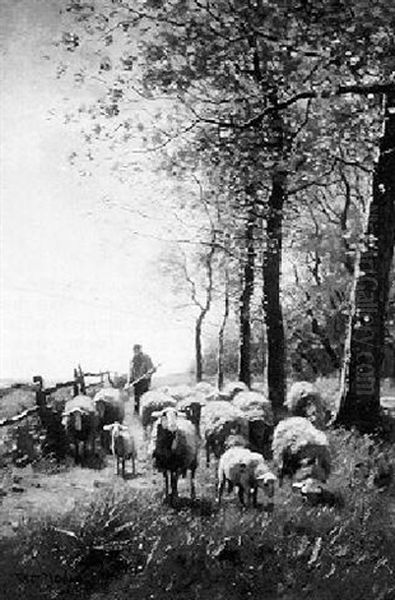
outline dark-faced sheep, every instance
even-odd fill
[[[157,414],[157,420],[154,425],[152,433],[151,448],[154,468],[163,473],[165,489],[165,498],[172,502],[178,495],[177,483],[180,475],[186,476],[188,470],[190,472],[191,498],[195,499],[195,486],[194,482],[195,472],[198,464],[199,440],[195,427],[184,416],[179,414],[176,409],[169,407]],[[170,495],[169,492],[169,477],[170,479]]]
[[[212,401],[202,408],[201,426],[201,430],[206,446],[206,463],[209,467],[211,451],[218,460],[225,450],[226,439],[233,434],[239,434],[248,439],[248,421],[240,410],[227,401]]]
[[[331,468],[331,459],[328,439],[324,432],[317,429],[308,419],[301,417],[291,417],[279,422],[274,431],[272,444],[273,460],[277,466],[280,484],[286,476],[299,481],[310,478],[324,483],[329,476]]]
[[[287,398],[286,405],[290,415],[307,418],[315,426],[320,429],[324,428],[327,418],[327,413],[325,404],[320,394],[315,385],[309,382],[301,381],[292,384]]]
[[[196,428],[198,435],[200,435],[200,428],[201,414],[202,408],[206,403],[203,397],[198,394],[194,394],[177,402],[176,408],[179,412],[184,413],[187,418]]]
[[[157,413],[167,407],[174,407],[177,402],[169,393],[158,390],[152,390],[143,394],[140,399],[139,414],[144,431],[145,440],[149,439],[150,434],[155,418],[154,413]]]
[[[261,453],[268,459],[271,457],[271,444],[274,427],[274,420],[272,408],[270,403],[262,393],[251,391],[243,391],[238,393],[232,402],[233,405],[241,411],[248,422],[248,434],[251,450]]]
[[[95,454],[95,442],[99,424],[99,417],[92,399],[84,395],[79,395],[67,401],[66,401],[64,410],[62,414],[62,424],[65,429],[67,439],[74,447],[74,454],[76,463],[84,462],[89,453]],[[82,452],[80,447],[82,444]]]

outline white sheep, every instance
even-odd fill
[[[275,485],[277,478],[271,471],[261,454],[253,452],[246,448],[238,447],[228,449],[221,457],[218,466],[218,494],[217,500],[220,505],[225,484],[228,483],[228,491],[232,491],[234,486],[238,486],[238,496],[242,505],[244,505],[244,493],[247,493],[247,504],[250,503],[251,495],[254,508],[257,504],[257,497],[258,487],[264,490],[265,495],[269,498],[273,498]]]
[[[207,382],[204,381],[198,382],[195,387],[195,392],[201,395],[207,400],[214,400],[218,395],[218,391],[214,386]]]
[[[172,397],[177,401],[179,401],[193,394],[193,388],[190,386],[183,384],[182,384],[174,386],[169,386],[168,391],[171,397]]]
[[[201,423],[201,432],[206,444],[206,463],[208,467],[210,463],[210,452],[212,451],[216,458],[219,458],[224,451],[227,437],[232,434],[239,434],[248,439],[248,421],[240,410],[227,401],[214,401],[209,403],[202,408]]]
[[[195,473],[198,463],[198,458],[200,439],[193,424],[172,407],[168,407],[155,414],[157,418],[153,428],[150,447],[155,468],[164,474],[165,498],[169,499],[169,474],[171,491],[170,496],[171,503],[177,496],[177,482],[180,475],[186,476],[188,469],[191,475],[191,499],[195,499],[195,488],[194,481]]]
[[[137,457],[137,453],[135,441],[127,426],[123,425],[117,422],[108,425],[104,425],[103,430],[110,432],[111,438],[111,450],[116,460],[116,474],[119,475],[120,465],[121,463],[121,472],[123,479],[125,476],[125,464],[127,459],[132,459],[132,472],[135,477],[135,462]]]
[[[230,401],[234,399],[236,395],[242,392],[248,392],[248,387],[245,383],[241,381],[235,382],[227,382],[222,389],[219,394],[220,399]]]
[[[293,383],[288,394],[286,402],[286,406],[291,416],[305,417],[317,427],[321,429],[325,426],[326,414],[326,407],[320,393],[313,383],[303,381]]]
[[[292,479],[301,480],[311,478],[325,483],[331,471],[331,459],[328,439],[325,433],[317,429],[308,419],[301,417],[290,417],[279,422],[274,430],[272,446],[273,459],[277,467],[281,485],[284,476],[288,476]]]

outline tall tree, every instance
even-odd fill
[[[341,401],[337,421],[345,425],[356,425],[363,431],[371,432],[377,427],[380,417],[380,402],[379,398],[381,367],[383,357],[385,330],[385,321],[390,283],[389,278],[395,243],[395,93],[389,93],[385,99],[384,131],[380,147],[380,153],[373,179],[373,192],[369,208],[365,238],[356,269],[348,338],[346,348]]]
[[[241,283],[241,294],[239,304],[240,327],[239,342],[239,380],[242,381],[250,388],[251,384],[251,299],[254,291],[255,249],[254,231],[256,227],[256,218],[253,212],[250,210],[246,221],[245,228],[246,257],[242,264]]]

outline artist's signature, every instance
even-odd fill
[[[59,584],[71,581],[70,575],[57,573],[44,572],[46,571],[37,573],[27,572],[16,572],[15,575],[19,582],[28,583],[35,583],[39,580],[48,582],[52,584]]]

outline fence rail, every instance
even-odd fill
[[[84,394],[86,391],[85,377],[99,377],[102,384],[104,376],[110,376],[110,371],[101,371],[96,373],[83,371],[80,365],[74,369],[74,379],[65,382],[61,382],[49,387],[44,387],[44,381],[41,375],[33,376],[33,384],[21,384],[20,388],[36,392],[36,405],[25,410],[19,414],[0,420],[0,428],[2,427],[15,425],[37,412],[40,418],[40,409],[48,409],[47,397],[63,388],[72,387],[74,396],[80,393]],[[11,391],[19,388],[19,386],[10,388]]]
[[[35,414],[39,409],[38,405],[27,409],[18,415],[0,420],[0,427],[8,426],[13,425],[19,422],[33,414]]]

